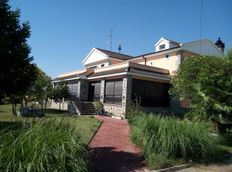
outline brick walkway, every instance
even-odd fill
[[[118,120],[107,117],[96,116],[96,118],[102,120],[103,123],[94,137],[90,144],[91,152],[91,172],[128,172],[133,171],[135,172],[144,171],[145,167],[144,160],[140,154],[140,149],[133,144],[130,140],[129,135],[129,128],[128,124],[126,120]]]

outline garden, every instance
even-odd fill
[[[67,112],[49,109],[46,110],[46,116],[41,118],[12,116],[11,105],[6,104],[4,105],[0,105],[0,171],[74,171],[88,171],[89,165],[88,158],[89,160],[88,145],[95,132],[100,125],[100,121],[96,120],[95,118],[86,116],[78,117],[72,117]]]
[[[219,164],[223,162],[225,158],[232,157],[232,85],[232,52],[231,50],[223,57],[213,57],[207,56],[191,57],[184,59],[172,81],[172,87],[170,91],[171,96],[177,101],[191,100],[187,107],[182,115],[177,115],[164,113],[156,114],[143,113],[140,109],[139,103],[131,104],[127,114],[128,120],[132,131],[131,135],[132,141],[140,147],[145,158],[146,163],[150,169],[158,169],[183,164],[193,163],[204,164]]]

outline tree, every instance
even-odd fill
[[[59,109],[61,109],[61,107],[60,106],[64,99],[66,99],[70,97],[69,90],[69,89],[66,83],[64,82],[60,82],[56,84],[55,84],[53,92],[53,97],[54,101],[59,102]]]
[[[190,57],[184,60],[177,72],[177,75],[173,78],[172,82],[173,86],[171,93],[177,96],[182,99],[191,98],[190,111],[188,112],[186,117],[191,118],[191,119],[195,118],[203,120],[211,120],[216,123],[219,130],[225,131],[227,126],[231,126],[232,122],[232,72],[232,62],[230,59],[232,53],[228,53],[226,57],[216,57],[208,56]]]
[[[30,27],[28,22],[20,23],[20,10],[11,10],[8,4],[8,0],[2,0],[0,3],[0,84],[0,93],[5,95],[11,98],[12,106],[12,110],[15,115],[16,113],[16,109],[17,101],[21,101],[23,96],[28,90],[30,88],[36,77],[36,65],[32,63],[33,57],[29,56],[31,50],[28,44],[27,45],[27,40],[30,36]]]
[[[37,72],[38,74],[36,79],[29,92],[29,99],[34,100],[39,102],[42,111],[43,108],[46,109],[48,100],[50,98],[52,98],[53,88],[52,81],[50,77],[44,73],[41,69],[37,67]]]

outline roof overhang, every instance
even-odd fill
[[[64,74],[58,76],[57,78],[53,79],[53,82],[57,82],[66,81],[80,79],[86,79],[86,75],[87,76],[93,73],[93,69],[83,69],[85,70],[80,70],[71,72]]]
[[[111,77],[123,76],[127,75],[138,76],[148,78],[152,78],[165,81],[170,81],[171,77],[168,70],[155,67],[147,66],[130,62],[125,62],[123,63],[122,63],[110,66],[106,68],[96,69],[95,69],[93,74],[88,77],[89,80],[105,78],[106,79],[113,78]]]

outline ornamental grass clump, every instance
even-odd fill
[[[87,171],[87,154],[86,148],[81,142],[80,137],[75,129],[71,127],[68,123],[64,122],[58,122],[54,120],[38,120],[40,121],[22,122],[21,128],[15,130],[10,127],[4,130],[0,130],[0,171],[9,171],[13,172],[20,171],[31,171],[35,172],[48,171]]]
[[[211,129],[209,124],[201,122],[182,121],[175,118],[169,117],[165,117],[143,114],[145,115],[136,116],[133,122],[132,127],[132,138],[135,143],[140,146],[147,162],[150,167],[166,167],[171,165],[174,160],[176,164],[178,160],[188,161],[202,161],[206,159],[214,152],[217,150],[218,141],[219,139],[217,135],[211,134]]]

